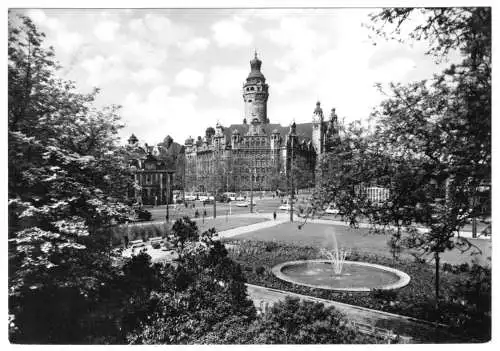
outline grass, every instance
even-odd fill
[[[310,246],[318,248],[331,248],[333,245],[332,233],[335,233],[339,247],[375,254],[387,257],[392,257],[387,244],[389,237],[383,234],[370,234],[368,230],[364,228],[354,229],[347,226],[343,226],[327,224],[306,224],[299,230],[296,223],[286,223],[284,224],[259,230],[234,237],[235,239],[250,240],[279,241],[284,243],[302,246]],[[491,257],[491,240],[471,239],[469,240],[480,249],[482,254],[476,255],[471,255],[472,251],[464,253],[457,250],[448,251],[442,254],[441,261],[453,264],[459,264],[465,262],[472,262],[475,258],[480,265],[489,264],[488,257]],[[402,251],[402,258],[413,258],[410,251]],[[431,256],[426,258],[431,261]]]
[[[339,292],[306,287],[283,281],[274,276],[271,270],[276,264],[293,260],[311,259],[320,257],[319,248],[304,245],[300,246],[292,244],[274,241],[239,240],[232,238],[225,241],[230,257],[242,266],[248,283],[297,293],[398,314],[453,325],[460,319],[463,314],[464,307],[455,301],[455,285],[466,281],[470,277],[467,272],[451,272],[441,270],[441,296],[446,297],[442,304],[440,312],[435,311],[434,278],[434,270],[432,265],[421,263],[406,259],[396,260],[371,253],[355,251],[348,257],[349,260],[369,262],[391,267],[398,269],[410,275],[412,281],[405,287],[389,292],[374,291],[370,292]],[[469,329],[468,336],[485,338]],[[382,320],[378,326],[384,327]]]

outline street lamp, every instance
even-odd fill
[[[167,179],[166,196],[167,194],[166,203],[166,221],[167,225],[169,221],[169,203],[171,191],[171,183],[170,179],[171,175],[175,172],[169,171],[167,171]]]
[[[250,204],[250,213],[253,213],[253,187],[254,177],[256,177],[256,171],[255,168],[253,173],[251,173],[251,187]]]

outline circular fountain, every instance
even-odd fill
[[[343,268],[340,274],[335,273],[333,269],[332,264],[329,260],[321,259],[311,260],[290,261],[276,265],[272,270],[277,277],[285,281],[300,285],[317,288],[340,291],[367,292],[373,289],[383,289],[387,290],[400,288],[405,286],[410,282],[410,277],[404,272],[388,267],[364,262],[348,261],[343,261]]]
[[[273,267],[272,271],[275,276],[285,281],[300,285],[317,288],[339,291],[368,292],[374,289],[379,289],[388,290],[400,288],[405,286],[410,282],[410,277],[405,273],[396,269],[380,265],[365,262],[351,261],[346,260],[350,252],[346,249],[339,249],[336,238],[335,233],[333,233],[333,250],[321,249],[320,254],[328,259],[305,260],[284,262]]]

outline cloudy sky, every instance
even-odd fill
[[[427,43],[402,44],[377,40],[376,45],[369,37],[370,31],[361,25],[369,22],[368,14],[377,9],[264,9],[260,10],[240,9],[143,9],[139,10],[59,9],[33,9],[19,11],[31,17],[47,37],[46,43],[55,47],[57,58],[63,66],[61,73],[64,78],[74,80],[81,91],[88,92],[94,87],[102,88],[98,104],[118,104],[122,106],[122,116],[126,126],[122,133],[126,139],[133,132],[143,141],[156,144],[169,134],[181,145],[188,136],[203,135],[207,126],[215,126],[218,120],[224,125],[243,122],[242,85],[250,69],[249,62],[256,48],[263,63],[262,70],[270,86],[268,117],[272,123],[290,124],[292,120],[300,123],[310,121],[316,101],[320,100],[325,111],[335,107],[339,116],[347,120],[366,119],[382,97],[373,84],[378,82],[385,84],[391,81],[406,82],[430,77],[442,69],[424,54]]]

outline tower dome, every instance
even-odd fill
[[[315,111],[314,109],[314,114],[318,115],[323,116],[323,112],[321,107],[320,105],[320,101],[317,101]]]
[[[265,81],[265,78],[261,71],[261,69],[262,61],[258,58],[257,53],[258,52],[255,52],[254,57],[250,62],[251,70],[248,77],[247,76],[247,81],[250,79],[255,78],[259,78]]]

